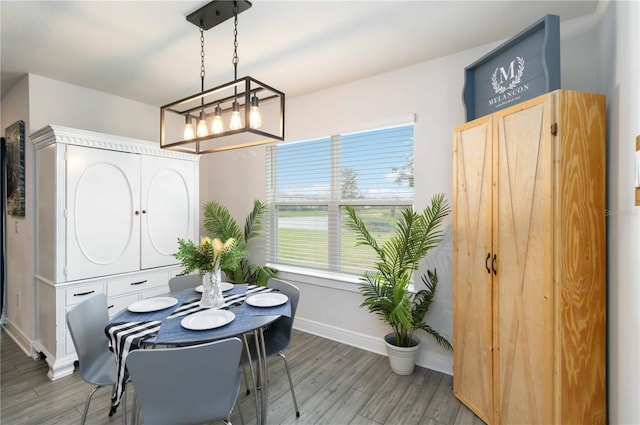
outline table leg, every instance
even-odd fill
[[[260,337],[262,334],[262,328],[254,330],[254,339],[257,356],[256,357],[258,372],[258,378],[260,393],[260,403],[256,407],[258,416],[257,417],[257,423],[261,425],[266,425],[266,410],[264,407],[266,402],[265,397],[266,379],[265,375],[266,355],[266,351],[261,350]]]
[[[259,332],[261,348],[263,356],[263,375],[264,379],[261,383],[262,391],[262,413],[261,417],[263,425],[266,425],[267,412],[268,404],[268,382],[267,365],[267,361],[266,348],[264,340],[263,329],[260,327]]]

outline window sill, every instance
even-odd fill
[[[317,270],[306,268],[287,265],[273,264],[271,263],[266,265],[276,268],[279,271],[278,276],[285,280],[289,280],[297,282],[351,292],[359,292],[359,276],[350,275],[339,273]]]
[[[339,290],[358,293],[360,292],[359,287],[361,281],[359,276],[345,274],[292,266],[269,263],[268,266],[278,269],[278,277],[287,280]],[[414,284],[410,283],[408,290],[415,294]]]

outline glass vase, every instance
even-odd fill
[[[221,288],[221,275],[220,270],[209,272],[205,272],[202,276],[202,280],[203,290],[200,302],[200,307],[207,308],[219,307],[223,305],[224,301]]]

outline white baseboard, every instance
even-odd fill
[[[383,339],[351,331],[314,321],[313,321],[296,316],[294,324],[294,328],[302,331],[372,352],[386,356],[386,348]],[[452,375],[452,357],[445,356],[422,349],[416,362],[417,365],[446,374]]]
[[[33,342],[22,333],[10,320],[5,317],[5,322],[4,320],[3,327],[7,334],[18,346],[25,354],[35,359],[38,358],[38,353],[34,349]]]

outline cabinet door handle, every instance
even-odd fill
[[[83,296],[91,294],[95,292],[95,290],[93,290],[89,291],[80,293],[76,293],[72,295],[74,296]]]
[[[134,213],[136,216],[140,214],[140,213],[137,209]]]
[[[115,306],[113,305],[109,305],[108,308],[109,309],[113,308]]]
[[[148,212],[146,210],[142,210],[142,214],[146,214]]]
[[[129,284],[131,285],[139,285],[144,283],[148,281],[147,280],[142,280],[144,281],[133,282]]]
[[[488,251],[485,261],[485,266],[488,274],[489,273],[490,275],[491,271],[488,265],[488,260],[490,259],[491,255]]]
[[[492,270],[494,275],[498,274],[497,273],[495,266],[495,263],[497,259],[497,255],[494,254],[492,262]]]
[[[180,274],[176,274],[176,277],[180,276],[184,276],[186,274],[184,273],[178,273]]]

